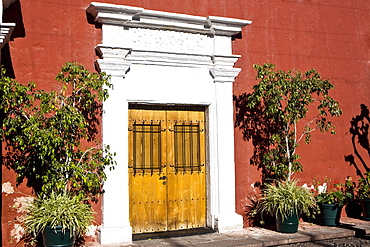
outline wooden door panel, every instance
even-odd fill
[[[165,191],[166,187],[163,183],[163,181],[159,179],[161,174],[153,174],[147,173],[145,174],[140,174],[132,175],[130,184],[131,188],[134,188],[130,194],[130,221],[132,225],[134,234],[138,233],[142,233],[162,231],[167,231],[167,200]],[[140,189],[144,186],[148,187],[142,189]],[[145,194],[141,193],[145,190]]]
[[[168,192],[169,203],[168,212],[168,221],[169,228],[175,230],[201,227],[206,225],[205,182],[205,151],[200,151],[204,149],[204,133],[204,112],[200,111],[179,111],[171,118],[175,121],[169,121],[173,124],[170,127],[174,142],[174,152],[170,163],[174,164],[169,168],[171,172],[168,177],[168,183],[169,187]]]
[[[130,201],[130,220],[134,234],[139,233],[162,231],[167,231],[167,201],[166,182],[164,178],[166,175],[165,165],[166,161],[166,157],[162,155],[162,150],[165,143],[161,141],[163,137],[163,130],[165,119],[165,113],[162,111],[151,111],[140,109],[134,109],[129,111],[129,143],[132,150],[129,151],[129,171]]]
[[[179,230],[206,226],[206,177],[205,154],[205,139],[204,110],[190,110],[168,109],[154,110],[153,109],[129,109],[129,130],[130,204],[130,221],[133,228],[133,233]]]

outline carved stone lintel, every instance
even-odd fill
[[[134,50],[130,48],[112,47],[108,46],[98,45],[96,49],[102,59],[98,60],[99,67],[105,71],[103,68],[115,71],[122,70],[123,73],[127,71],[127,69],[121,66],[124,64],[128,66],[132,64],[161,65],[180,67],[209,67],[213,66],[212,57],[209,55],[194,54],[180,53],[167,52],[144,50]],[[114,66],[114,63],[117,63],[117,66]]]

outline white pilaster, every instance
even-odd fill
[[[128,118],[126,110],[120,111],[114,110],[118,105],[120,109],[127,109],[129,104],[125,101],[124,92],[124,78],[113,75],[111,82],[114,86],[114,90],[110,91],[110,96],[103,106],[103,143],[109,145],[112,152],[116,153],[115,159],[117,164],[114,170],[107,170],[107,179],[104,185],[105,192],[103,196],[103,223],[99,230],[99,239],[101,244],[126,243],[132,241],[132,229],[129,220],[129,211],[128,180],[128,175],[127,164],[128,156],[127,152],[128,148],[127,142],[128,138],[127,129]],[[126,72],[123,69],[122,73]],[[107,73],[112,72],[108,70]]]
[[[218,188],[218,214],[216,220],[216,227],[219,232],[224,232],[234,230],[239,230],[243,228],[243,221],[242,216],[236,213],[235,200],[235,175],[234,152],[234,133],[233,116],[232,93],[232,83],[230,82],[224,83],[216,82],[215,86],[217,114],[216,119],[217,117],[217,148],[218,170],[217,174]]]

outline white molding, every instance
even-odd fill
[[[240,32],[242,27],[251,23],[250,21],[212,16],[204,17],[148,10],[141,8],[127,6],[92,2],[86,11],[91,13],[97,22],[102,23],[102,43],[96,47],[100,59],[96,61],[98,69],[112,75],[113,90],[108,100],[104,103],[103,128],[103,143],[108,144],[117,152],[117,170],[108,173],[103,201],[103,223],[100,233],[101,243],[114,244],[131,241],[131,231],[129,217],[128,172],[127,164],[128,154],[127,130],[128,128],[127,115],[129,103],[207,105],[207,133],[207,226],[221,232],[241,229],[243,225],[242,216],[235,213],[235,181],[232,89],[235,78],[241,69],[233,67],[240,56],[232,54],[231,37]],[[110,236],[121,233],[126,237],[118,239]]]
[[[126,27],[149,28],[154,29],[171,30],[205,34],[214,35],[222,35],[231,36],[240,32],[241,28],[252,23],[251,21],[231,18],[210,16],[208,17],[204,17],[189,15],[164,12],[160,11],[148,10],[142,8],[96,2],[92,2],[87,10],[95,19],[95,21],[104,24],[109,24],[118,25]]]
[[[210,56],[198,54],[177,53],[146,50],[134,50],[130,48],[114,47],[106,46],[102,45],[98,45],[96,49],[102,58],[101,60],[122,61],[124,61],[128,64],[139,64],[156,65],[173,66],[196,67],[209,67],[213,65],[212,61]]]

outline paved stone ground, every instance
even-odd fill
[[[235,246],[252,247],[281,246],[292,247],[342,247],[346,246],[351,247],[370,247],[370,222],[351,218],[342,218],[340,227],[327,227],[305,222],[300,223],[298,233],[285,234],[264,228],[254,227],[250,227],[237,231],[222,233],[213,233],[193,235],[183,235],[179,237],[155,238],[148,238],[131,242],[132,243],[113,245],[102,245],[96,244],[84,246],[125,247],[150,247],[148,246],[159,247],[163,246],[170,247],[237,247]]]
[[[370,236],[365,236],[360,238],[356,237],[341,238],[335,239],[325,240],[313,242],[309,242],[293,244],[283,245],[278,245],[281,247],[370,247]]]

